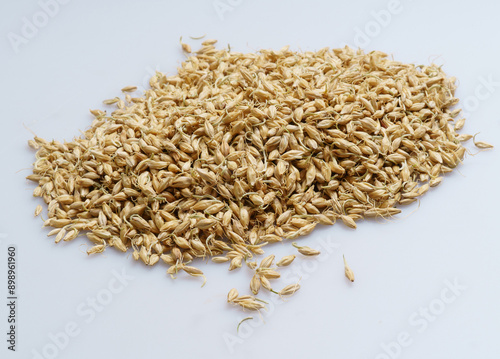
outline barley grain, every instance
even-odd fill
[[[253,256],[264,254],[265,245],[310,234],[318,224],[331,225],[340,219],[347,227],[357,228],[357,221],[365,217],[391,217],[402,211],[395,206],[411,203],[441,182],[443,174],[452,171],[465,157],[465,148],[459,143],[472,138],[477,148],[488,149],[494,147],[469,135],[458,135],[466,120],[460,119],[450,125],[460,111],[449,108],[456,103],[454,78],[448,78],[439,66],[431,65],[416,66],[395,61],[379,50],[368,53],[347,48],[298,53],[287,48],[245,54],[216,49],[214,40],[206,40],[194,54],[188,44],[181,45],[187,57],[175,75],[169,76],[158,72],[150,79],[150,88],[138,97],[112,98],[102,102],[117,108],[109,114],[99,109],[89,111],[95,118],[88,130],[70,142],[49,141],[36,137],[27,144],[37,152],[32,174],[26,178],[37,183],[33,196],[42,198],[47,205],[48,218],[43,224],[54,228],[48,235],[56,235],[56,242],[75,239],[83,230],[93,245],[87,253],[102,253],[108,245],[124,252],[131,248],[134,259],[153,266],[161,260],[169,266],[167,273],[173,275],[182,270],[190,275],[204,276],[200,269],[185,265],[198,258],[211,258],[214,263],[229,262],[229,270],[240,268],[244,262],[259,275],[252,278],[252,293],[261,287],[272,291],[269,280],[280,276],[273,268],[274,256],[265,257],[258,268]],[[262,303],[250,296],[237,304],[246,309],[262,309]],[[319,251],[294,244],[303,256],[319,255]],[[279,267],[289,265],[294,259],[293,254],[276,262]],[[121,90],[127,94],[138,89],[128,85]],[[43,209],[38,205],[34,215],[39,215]]]
[[[354,274],[353,272],[348,265],[346,261],[345,256],[343,256],[344,266],[345,272],[345,276],[352,282],[354,282]]]

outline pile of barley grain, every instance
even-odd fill
[[[375,51],[367,54],[347,48],[300,53],[284,48],[279,51],[263,50],[258,53],[245,54],[216,49],[213,41],[205,41],[202,48],[184,62],[174,77],[159,73],[150,80],[151,88],[139,97],[115,98],[104,102],[118,106],[111,114],[98,110],[91,111],[96,119],[82,137],[63,143],[36,138],[29,144],[38,151],[32,174],[28,178],[40,184],[33,192],[48,204],[48,218],[44,225],[56,228],[49,233],[56,236],[56,242],[73,240],[82,232],[95,244],[87,253],[99,253],[109,246],[124,252],[132,246],[134,258],[148,265],[155,265],[160,259],[170,266],[168,274],[183,270],[192,275],[203,276],[200,270],[187,264],[197,257],[211,257],[214,262],[229,262],[230,271],[245,262],[257,272],[251,289],[256,294],[261,283],[270,289],[268,279],[279,277],[268,258],[259,267],[248,259],[263,253],[266,244],[309,234],[318,224],[332,225],[338,220],[353,228],[362,217],[391,216],[400,212],[395,205],[411,203],[442,180],[441,174],[453,171],[466,152],[459,142],[470,139],[471,135],[456,135],[465,122],[461,119],[450,125],[459,112],[449,108],[456,104],[454,78],[447,78],[440,67],[405,64],[388,59],[385,54]],[[233,291],[229,300],[249,309],[262,307],[252,296],[237,297]],[[300,247],[303,254],[315,252],[310,248]],[[135,87],[126,87],[123,92],[135,91]],[[287,295],[299,288],[293,287],[286,290]]]

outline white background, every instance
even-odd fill
[[[318,259],[297,260],[277,289],[301,276],[302,289],[285,303],[273,305],[263,315],[265,325],[254,313],[255,321],[246,321],[236,333],[237,322],[249,315],[225,303],[226,293],[233,287],[246,294],[251,273],[247,268],[229,273],[225,264],[197,263],[209,280],[203,289],[199,278],[168,278],[164,264],[149,268],[112,249],[99,256],[87,257],[85,238],[56,245],[32,213],[39,201],[31,196],[34,185],[25,180],[35,156],[25,143],[33,136],[26,128],[47,139],[70,140],[91,123],[90,108],[103,108],[101,100],[119,95],[125,85],[145,86],[155,68],[173,75],[183,58],[179,43],[180,35],[196,49],[200,42],[188,38],[206,35],[237,51],[247,52],[290,45],[297,50],[313,50],[347,44],[385,51],[398,60],[420,64],[441,63],[448,75],[459,78],[457,96],[464,100],[468,113],[464,133],[479,133],[478,138],[499,146],[500,122],[498,107],[500,92],[498,4],[493,2],[417,1],[401,0],[395,8],[386,1],[251,1],[247,0],[193,1],[120,1],[74,0],[58,7],[45,25],[40,4],[32,0],[2,1],[0,5],[1,196],[0,219],[0,358],[35,358],[34,351],[52,358],[137,358],[151,357],[257,358],[429,358],[500,358],[500,312],[499,163],[500,149],[469,155],[461,166],[421,199],[420,207],[408,206],[392,221],[360,221],[356,232],[341,225],[316,230],[301,242],[324,252]],[[18,334],[17,353],[6,351],[6,254],[9,243],[18,246]],[[24,21],[35,21],[44,26],[16,47],[10,39],[22,35]],[[105,297],[115,273],[124,271],[132,278],[110,298]],[[289,242],[266,247],[266,252],[281,256],[294,252]],[[353,285],[343,276],[342,253],[346,256],[357,278]],[[86,301],[97,296],[111,302],[92,311]],[[417,318],[419,311],[430,306],[440,314],[427,319]],[[69,341],[59,334],[71,323],[77,327]],[[458,282],[462,288],[453,296],[444,282]],[[400,334],[408,333],[403,347],[396,343]],[[453,297],[451,303],[442,305],[441,294]],[[56,351],[51,336],[58,336],[61,348]],[[488,90],[482,82],[493,81]],[[468,144],[472,154],[479,151]]]

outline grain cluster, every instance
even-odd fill
[[[134,258],[148,265],[165,262],[172,277],[181,270],[193,276],[203,276],[202,271],[188,264],[196,258],[211,258],[214,262],[227,264],[231,271],[246,263],[256,271],[250,287],[255,294],[279,274],[276,270],[250,261],[254,256],[264,254],[264,245],[309,234],[318,224],[331,225],[338,221],[353,229],[363,217],[389,217],[401,212],[396,206],[414,202],[461,162],[466,150],[460,143],[473,137],[455,133],[465,125],[462,118],[453,123],[461,110],[452,108],[459,100],[454,97],[455,79],[447,77],[438,65],[418,66],[398,62],[377,51],[366,53],[349,49],[322,49],[316,52],[296,52],[285,48],[246,54],[217,49],[211,39],[184,61],[174,76],[156,73],[144,94],[133,97],[136,86],[123,87],[124,98],[117,97],[103,102],[116,107],[112,112],[92,110],[94,119],[90,128],[70,142],[48,141],[37,137],[29,143],[37,152],[32,174],[28,178],[38,183],[33,195],[42,198],[48,206],[45,225],[54,228],[50,233],[59,241],[71,241],[83,233],[93,244],[88,253],[99,253],[112,246],[123,252],[131,249]],[[233,295],[227,300],[249,309],[260,309],[264,305],[251,296]],[[320,254],[311,248],[296,246],[303,255]],[[289,256],[278,262],[278,267],[290,264],[296,256]],[[294,293],[299,285],[284,288],[283,296]]]

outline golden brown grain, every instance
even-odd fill
[[[306,256],[315,256],[320,254],[321,252],[317,250],[311,248],[307,246],[298,246],[295,242],[291,244],[296,248],[297,248],[298,252]]]
[[[287,266],[289,265],[293,262],[296,257],[295,255],[290,255],[283,257],[283,258],[275,264],[279,267]]]
[[[137,90],[137,87],[135,86],[127,86],[123,88],[120,90],[123,92],[133,92]]]
[[[280,296],[281,297],[294,295],[293,294],[300,289],[300,285],[298,284],[293,284],[285,287],[278,293]]]
[[[395,206],[411,203],[441,182],[443,176],[462,162],[466,149],[460,144],[473,136],[456,134],[464,125],[464,118],[450,125],[460,111],[452,108],[459,101],[454,97],[455,79],[446,75],[439,66],[405,64],[393,60],[380,51],[365,52],[348,48],[320,50],[316,52],[293,52],[288,47],[245,54],[216,49],[214,40],[205,40],[198,51],[190,55],[175,74],[170,76],[157,72],[150,80],[150,88],[136,98],[128,94],[103,101],[107,105],[116,105],[115,111],[91,110],[94,119],[89,129],[70,142],[49,141],[36,137],[27,144],[37,152],[32,174],[26,177],[38,184],[32,193],[47,204],[48,219],[43,224],[54,228],[48,235],[56,235],[56,242],[73,240],[83,232],[93,244],[88,253],[100,253],[110,246],[124,252],[131,249],[133,258],[147,265],[167,263],[169,276],[183,271],[190,275],[204,276],[200,269],[186,265],[197,258],[210,258],[217,263],[229,262],[229,270],[240,268],[244,263],[258,274],[252,280],[252,291],[258,291],[258,285],[271,291],[269,280],[280,276],[272,267],[274,256],[269,255],[257,265],[255,257],[263,254],[267,244],[308,235],[318,224],[333,225],[337,220],[354,229],[364,217],[391,217],[402,211]],[[260,309],[262,303],[253,298],[245,298],[238,304],[247,309]],[[302,255],[318,255],[319,251],[306,247],[296,246]],[[278,261],[277,266],[288,266],[296,256],[288,256]],[[476,146],[485,150],[493,145],[473,139]],[[136,86],[126,86],[121,91],[128,93],[136,90]],[[191,48],[182,43],[183,50],[189,55]]]
[[[183,43],[181,43],[182,49],[187,53],[191,53],[192,51],[190,45]]]
[[[227,301],[229,302],[233,302],[239,295],[237,290],[233,288],[233,289],[230,290],[227,296]]]
[[[251,280],[250,284],[250,288],[253,294],[256,295],[259,293],[260,288],[261,284],[260,281],[260,277],[258,274],[254,274],[254,275]]]
[[[36,217],[40,215],[43,210],[43,209],[41,205],[37,205],[36,210],[35,208],[34,216]]]
[[[350,267],[348,265],[346,261],[345,256],[343,256],[344,266],[345,272],[345,276],[352,282],[354,282],[354,274]]]

